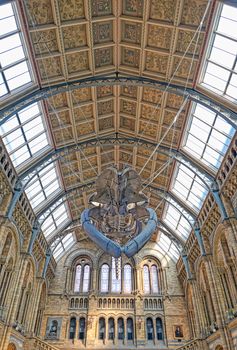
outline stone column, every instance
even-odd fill
[[[35,283],[35,287],[33,287],[33,291],[30,302],[30,314],[28,311],[27,330],[32,336],[34,333],[34,331],[36,319],[38,311],[39,304],[41,293],[42,287],[44,280],[43,278],[39,277],[37,277]]]

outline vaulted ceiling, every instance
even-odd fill
[[[77,222],[81,212],[88,204],[88,197],[93,191],[93,186],[83,187],[83,190],[71,190],[93,182],[102,169],[115,164],[120,170],[127,164],[132,166],[140,173],[144,186],[144,191],[149,197],[151,206],[157,209],[158,218],[162,218],[166,202],[161,192],[170,190],[172,177],[178,161],[170,157],[172,151],[181,149],[190,110],[190,100],[186,101],[182,95],[173,93],[169,88],[170,84],[182,85],[182,91],[195,87],[205,44],[212,7],[206,0],[88,0],[27,0],[18,2],[19,12],[24,28],[25,39],[30,50],[30,60],[35,77],[35,88],[51,87],[52,95],[43,99],[43,110],[46,117],[45,121],[53,149],[61,149],[83,143],[83,147],[73,147],[57,160],[57,169],[63,189],[68,193],[67,200],[71,221]],[[92,82],[81,88],[75,88],[72,82],[95,77],[130,77],[149,78],[166,83],[161,91],[150,84],[112,83],[97,84]],[[71,82],[65,91],[54,95],[53,86],[66,82]],[[80,226],[72,227],[78,240],[85,238]],[[26,171],[29,165],[20,168],[20,173]],[[191,207],[190,214],[197,215]],[[157,239],[157,231],[152,240]],[[215,173],[209,169],[211,176]],[[106,142],[105,137],[110,137]]]

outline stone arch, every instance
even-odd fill
[[[146,248],[142,250],[142,251],[138,253],[140,258],[140,261],[144,259],[145,257],[149,256],[153,258],[153,259],[157,259],[160,263],[162,268],[169,267],[170,265],[166,257],[157,250],[152,247],[150,249],[146,244]]]
[[[94,250],[90,249],[76,249],[76,250],[69,252],[68,256],[66,258],[64,265],[64,267],[69,267],[70,269],[73,263],[79,256],[84,256],[82,255],[88,256],[91,260],[93,265],[96,266],[97,261],[97,257]]]

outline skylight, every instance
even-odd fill
[[[33,209],[37,209],[44,201],[53,196],[57,193],[61,191],[61,189],[56,168],[55,163],[52,163],[39,172],[30,182],[26,188],[25,191]]]
[[[43,119],[41,107],[39,103],[35,103],[24,109],[12,116],[10,119],[0,126],[0,132],[1,136],[13,163],[16,168],[21,165],[28,160],[30,160],[33,156],[37,156],[45,151],[50,148]]]
[[[226,97],[232,99],[232,101],[236,102],[237,90],[237,39],[237,8],[229,6],[224,4],[221,10],[219,20],[214,28],[211,41],[213,43],[208,53],[208,56],[204,66],[205,68],[201,83],[202,85],[218,94]]]
[[[72,247],[75,242],[75,239],[73,233],[69,233],[61,240],[53,251],[53,255],[56,261],[58,261],[65,253],[66,252]]]
[[[52,212],[44,222],[41,227],[43,233],[47,240],[48,240],[54,236],[55,232],[56,232],[62,228],[66,223],[70,221],[70,219],[68,213],[68,209],[67,204],[63,203],[53,211]]]
[[[196,158],[214,170],[218,169],[228,148],[235,131],[233,127],[227,122],[214,112],[199,104],[194,103],[192,110],[190,124],[187,131],[184,145],[184,149],[186,150]]]
[[[201,207],[206,196],[208,192],[208,190],[198,176],[192,171],[182,164],[178,165],[174,174],[174,183],[172,188],[172,192],[173,192],[184,201],[188,203],[194,210],[198,211]]]
[[[175,244],[171,241],[169,237],[168,237],[163,233],[161,231],[159,238],[159,242],[158,240],[157,244],[161,250],[161,252],[165,255],[167,254],[170,258],[176,262],[178,259],[180,255],[179,251]]]
[[[164,215],[164,220],[167,225],[179,235],[182,239],[186,240],[187,239],[192,228],[191,225],[187,219],[176,209],[170,204],[166,204],[166,207]]]
[[[30,71],[28,59],[26,53],[26,48],[24,42],[22,33],[20,29],[18,17],[17,19],[16,17],[15,9],[13,1],[8,3],[0,6],[0,98],[5,95],[9,94],[16,89],[24,86],[32,82],[32,77]]]

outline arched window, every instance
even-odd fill
[[[84,267],[83,274],[83,290],[82,288],[83,293],[85,293],[89,291],[90,277],[90,267],[89,265],[85,265]]]
[[[163,340],[163,326],[161,318],[156,318],[156,328],[157,340]]]
[[[132,269],[130,265],[128,264],[127,263],[124,267],[124,293],[131,293],[132,291]]]
[[[114,324],[114,320],[113,318],[109,318],[108,323],[108,328],[109,326],[108,331],[108,338],[109,340],[113,340],[114,338],[114,331],[115,327]]]
[[[159,292],[158,277],[158,271],[156,266],[154,265],[152,265],[150,270],[151,276],[151,285],[152,293],[157,293]]]
[[[89,291],[90,283],[90,266],[89,264],[83,265],[80,264],[76,266],[75,276],[74,289],[75,294],[76,293],[80,293],[81,292],[86,293]]]
[[[80,340],[84,340],[85,336],[85,319],[83,316],[81,319],[80,317],[79,324],[79,338]]]
[[[143,268],[143,284],[144,292],[145,294],[149,294],[150,292],[150,282],[149,269],[147,265],[144,265]]]
[[[146,324],[147,326],[147,340],[153,340],[153,320],[151,318],[147,318]]]
[[[100,318],[99,321],[99,338],[100,340],[104,340],[105,336],[105,320],[104,318]]]
[[[101,268],[100,279],[100,291],[105,293],[108,292],[109,286],[109,266],[107,264],[103,264]]]
[[[133,320],[132,318],[128,318],[127,321],[127,340],[133,340]]]
[[[75,278],[74,288],[74,292],[80,292],[80,288],[81,276],[82,267],[81,265],[77,265],[76,267]]]
[[[75,338],[76,326],[76,318],[74,317],[72,317],[70,321],[69,335],[69,339],[73,339]]]
[[[118,258],[117,262],[116,261],[114,257],[112,257],[112,262],[111,279],[111,292],[116,293],[120,293],[121,291],[121,258]],[[116,262],[117,263],[117,267],[116,264]]]
[[[124,322],[123,318],[119,318],[118,321],[118,338],[119,340],[123,340],[124,338]]]

